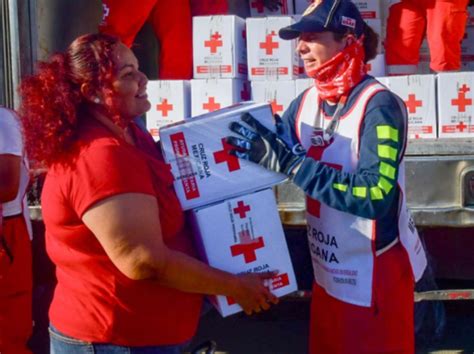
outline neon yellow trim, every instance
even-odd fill
[[[377,126],[377,138],[380,139],[386,139],[391,140],[398,143],[399,139],[398,138],[399,134],[398,130],[388,125],[379,125],[381,126]]]
[[[333,187],[334,189],[344,192],[346,192],[348,188],[348,185],[335,183],[334,182]]]
[[[381,177],[378,183],[378,187],[382,189],[385,193],[386,194],[388,194],[391,190],[393,187],[393,185],[386,179],[382,177]]]
[[[383,199],[383,194],[382,190],[378,187],[371,187],[370,190],[370,194],[371,200],[379,200]]]
[[[396,161],[397,159],[397,149],[394,148],[388,145],[384,145],[380,144],[378,146],[378,156],[382,158],[391,159],[389,160]]]
[[[367,196],[367,188],[365,187],[353,187],[352,190],[352,194],[356,197],[362,198],[366,198]]]
[[[384,162],[382,162],[381,161],[379,170],[380,174],[393,180],[395,179],[396,172],[396,168]]]

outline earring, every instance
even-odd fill
[[[94,103],[99,104],[100,102],[100,101],[99,97],[95,97],[93,101]]]

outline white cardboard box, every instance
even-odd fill
[[[229,15],[227,16],[211,16],[193,17],[193,66],[195,79],[212,78],[246,78],[247,72],[247,64],[245,34],[245,20],[236,16]]]
[[[147,90],[148,98],[151,104],[151,109],[146,115],[146,127],[156,141],[159,139],[159,129],[163,126],[171,124],[185,119],[190,116],[190,85],[189,81],[175,80],[157,80],[155,81],[149,81],[147,85]]]
[[[281,116],[295,97],[295,81],[293,80],[287,81],[277,80],[275,81],[255,81],[251,82],[252,90],[252,100],[256,102],[266,102],[271,104],[273,114],[277,114]]]
[[[294,14],[293,0],[280,0],[281,6],[275,11],[271,11],[264,6],[264,0],[249,0],[250,14],[253,17],[266,16],[285,15],[289,15]]]
[[[436,94],[436,79],[435,75],[410,75],[408,76],[396,76],[388,77],[386,85],[389,89],[403,99],[407,107],[408,117],[408,136],[410,139],[427,138],[437,138]]]
[[[367,63],[368,69],[368,74],[373,76],[376,77],[384,76],[386,75],[386,71],[385,54],[377,54],[376,57]]]
[[[309,88],[315,85],[315,80],[311,78],[307,78],[305,79],[299,79],[295,80],[295,96],[297,97],[304,91],[308,88]]]
[[[232,135],[237,135],[228,129],[231,121],[240,121],[242,113],[249,112],[265,126],[275,132],[273,116],[269,104],[256,104],[252,102],[246,102],[169,126],[160,129],[160,140],[164,158],[167,163],[171,165],[171,170],[175,178],[174,186],[182,207],[186,210],[198,207],[277,184],[286,179],[285,175],[272,172],[252,162],[241,160],[234,156],[228,154],[229,147],[223,138]]]
[[[263,272],[277,269],[280,273],[269,282],[269,290],[275,295],[280,297],[297,290],[297,284],[276,203],[273,191],[269,188],[265,190],[231,199],[209,206],[192,211],[195,230],[196,240],[203,260],[213,267],[236,274],[242,274],[252,272]],[[211,296],[211,301],[223,317],[242,311],[241,307],[231,298],[223,296]]]
[[[237,79],[195,79],[191,81],[191,96],[192,100],[191,113],[193,117],[199,115],[207,113],[226,107],[233,105],[240,102],[250,100],[250,85],[248,81]]]
[[[474,72],[459,72],[457,73],[442,73],[438,74],[438,106],[439,128],[439,138],[468,137],[474,137],[474,107],[473,103],[474,77]]]
[[[291,80],[296,78],[299,74],[299,58],[296,52],[296,40],[284,40],[279,37],[278,32],[282,27],[291,25],[294,21],[293,17],[285,16],[279,17],[253,18],[247,19],[247,44],[248,56],[249,80]]]
[[[354,2],[361,14],[364,19],[380,19],[381,17],[381,1],[379,0],[352,0],[353,4]]]

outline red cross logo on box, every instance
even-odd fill
[[[460,132],[464,132],[465,129],[468,128],[467,125],[463,124],[465,123],[461,121],[462,122],[460,122],[455,126]]]
[[[278,104],[276,99],[274,99],[268,103],[272,104],[271,105],[272,113],[275,114],[283,111],[283,105],[280,105]]]
[[[408,96],[408,100],[405,101],[406,106],[407,106],[409,114],[410,113],[416,113],[417,108],[422,106],[422,101],[420,100],[416,100],[416,98],[415,94],[409,94]]]
[[[214,159],[216,164],[226,162],[228,167],[229,172],[232,172],[240,169],[240,165],[239,160],[236,156],[232,155],[229,154],[229,151],[234,148],[224,140],[226,139],[224,138],[223,137],[221,141],[224,149],[213,153]]]
[[[257,13],[263,13],[264,9],[264,1],[262,0],[253,0],[251,4],[251,8],[255,8],[257,11]]]
[[[276,34],[275,31],[270,32],[272,33],[266,35],[266,39],[265,42],[260,42],[259,46],[261,49],[265,49],[265,54],[268,55],[273,55],[273,50],[279,48],[279,43],[273,41],[273,37],[277,35]]]
[[[238,201],[237,206],[238,207],[234,208],[233,209],[234,214],[239,214],[240,218],[242,219],[246,217],[246,213],[250,211],[250,206],[245,204],[243,201]]]
[[[468,98],[466,98],[466,94],[470,91],[470,88],[465,85],[467,84],[463,84],[463,85],[458,91],[458,98],[454,99],[451,100],[451,104],[454,106],[458,106],[458,112],[466,112],[466,107],[472,105],[472,99]]]
[[[157,110],[162,112],[162,116],[164,117],[168,117],[168,112],[173,110],[173,105],[168,103],[168,99],[166,98],[164,99],[163,99],[161,103],[157,104],[156,108]]]
[[[215,101],[215,97],[211,96],[208,97],[208,102],[203,104],[203,109],[208,110],[206,111],[211,112],[217,110],[221,108],[221,104]]]
[[[215,33],[210,36],[210,40],[205,41],[204,44],[205,47],[209,47],[211,53],[216,53],[218,47],[222,47],[223,43],[221,34],[218,32],[213,32]]]
[[[250,263],[256,261],[257,257],[256,254],[256,250],[264,247],[265,246],[264,242],[263,237],[260,236],[255,239],[251,239],[251,236],[249,230],[241,230],[238,234],[240,240],[239,244],[232,245],[230,248],[232,256],[235,257],[243,254],[245,263]]]

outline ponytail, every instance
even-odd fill
[[[379,36],[370,26],[366,25],[364,27],[364,34],[363,32],[364,37],[363,46],[364,46],[365,56],[364,62],[366,63],[371,60],[375,58],[378,53],[378,50]]]
[[[20,113],[25,135],[25,143],[28,155],[32,161],[42,167],[47,166],[53,161],[61,158],[61,153],[69,150],[77,125],[77,110],[82,98],[79,88],[68,80],[68,70],[64,54],[55,54],[49,62],[38,62],[38,73],[23,80],[20,86],[20,94],[22,98]]]

